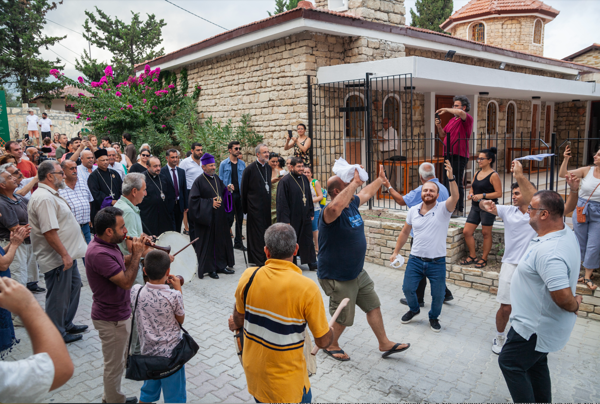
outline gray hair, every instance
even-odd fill
[[[6,183],[6,179],[1,175],[4,173],[5,173],[9,175],[11,175],[8,171],[4,170],[1,170],[0,168],[0,185],[4,184]]]
[[[150,153],[151,150],[150,145],[146,143],[145,143],[143,144],[142,144],[139,150],[139,153],[141,153],[143,149],[147,149]]]
[[[129,196],[134,188],[138,190],[141,190],[145,181],[145,175],[141,173],[128,173],[124,178],[122,186],[122,194],[125,196]]]
[[[462,95],[458,95],[453,98],[453,101],[460,101],[462,106],[465,106],[466,108],[465,112],[469,112],[471,107],[470,101],[469,100],[466,96]]]
[[[266,247],[268,248],[271,258],[276,259],[286,259],[292,257],[296,248],[297,237],[294,228],[288,224],[284,223],[277,223],[270,226],[266,231],[264,236]]]
[[[428,162],[423,162],[419,167],[418,171],[421,178],[426,179],[435,177],[435,169],[434,165]]]
[[[14,163],[7,163],[0,166],[0,172],[8,171],[7,170],[8,168],[12,166],[15,166],[16,168],[16,164]]]
[[[107,153],[112,151],[113,152],[117,153],[116,149],[112,147],[107,147],[109,148],[106,148]]]
[[[259,154],[262,147],[266,147],[268,148],[267,144],[261,143],[257,145],[255,149],[255,155],[258,155]]]
[[[60,166],[60,164],[55,160],[46,160],[39,165],[38,170],[38,178],[40,182],[45,181],[50,173],[54,172],[55,168],[55,166]]]

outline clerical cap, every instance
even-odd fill
[[[214,156],[208,153],[204,153],[200,160],[203,166],[206,165],[213,164],[215,163],[215,159]]]
[[[103,156],[107,156],[108,154],[106,149],[99,149],[93,153],[96,159],[98,159]]]

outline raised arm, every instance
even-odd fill
[[[511,171],[512,171],[518,183],[522,196],[523,203],[529,205],[534,195],[537,191],[535,187],[531,182],[531,181],[524,176],[522,164],[517,160],[513,160],[512,165]]]
[[[325,223],[328,224],[333,222],[340,216],[342,212],[350,203],[356,191],[363,183],[359,175],[358,170],[355,170],[353,181],[348,184],[345,189],[341,191],[323,211],[323,218]]]
[[[297,138],[293,137],[292,138],[288,138],[284,147],[285,152],[286,151],[293,148],[293,147],[297,140]]]
[[[357,194],[360,199],[360,203],[361,205],[369,201],[377,192],[381,187],[387,180],[384,169],[383,170],[383,165],[380,165],[379,175],[377,179],[370,184],[365,187]],[[356,170],[355,175],[359,172]]]
[[[75,161],[75,162],[79,159],[81,152],[85,149],[86,145],[89,145],[89,141],[82,141],[80,145],[70,158],[70,160]]]
[[[405,202],[403,197],[401,194],[391,187],[391,184],[387,178],[383,184],[388,190],[390,195],[394,199],[397,204],[404,206],[406,206],[406,202]]]
[[[580,178],[585,177],[589,171],[589,167],[581,167],[574,170],[568,171],[568,164],[571,157],[571,152],[570,147],[571,146],[567,145],[563,154],[564,159],[562,163],[558,174],[560,178],[566,178],[567,173],[572,173],[576,175]]]
[[[578,198],[578,192],[580,184],[581,179],[574,174],[570,173],[567,173],[566,181],[569,186],[570,190],[564,209],[564,214],[565,216],[573,212],[577,206]]]
[[[455,209],[459,199],[459,194],[458,187],[456,181],[456,177],[454,177],[453,171],[450,163],[447,159],[445,162],[445,168],[447,173],[447,177],[450,181],[449,180],[450,190],[450,197],[445,203],[448,211],[453,212]]]
[[[38,183],[39,179],[36,175],[35,177],[32,177],[31,181],[28,182],[24,187],[17,191],[16,192],[18,195],[23,196],[27,195]],[[26,179],[22,180],[25,181],[25,180]]]

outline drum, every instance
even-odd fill
[[[187,285],[197,273],[198,263],[193,244],[175,256],[175,257],[171,267],[170,275],[181,275],[185,281],[185,285]],[[171,246],[171,253],[174,254],[190,243],[189,237],[177,232],[169,231],[160,235],[156,240],[156,244],[164,247]]]

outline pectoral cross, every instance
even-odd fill
[[[110,197],[114,199],[115,195],[112,191],[110,194]]]
[[[304,194],[302,199],[303,201],[305,207],[306,205],[306,200],[307,200],[305,195]]]

